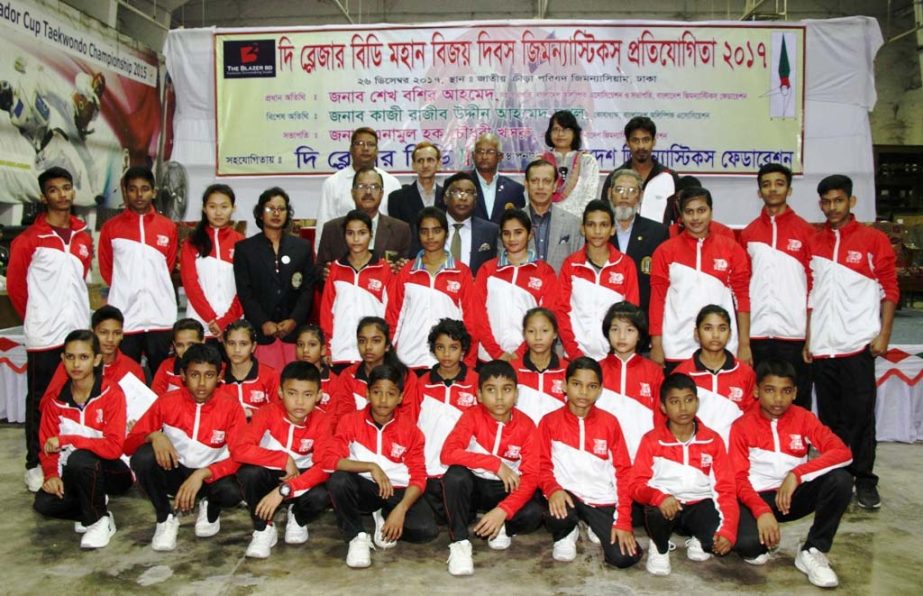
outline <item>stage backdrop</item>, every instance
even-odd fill
[[[768,159],[788,162],[803,175],[796,178],[792,203],[808,220],[821,220],[814,189],[821,177],[836,171],[854,177],[860,220],[874,220],[873,165],[868,114],[876,101],[873,60],[883,40],[876,20],[865,17],[771,25],[736,23],[522,21],[261,30],[209,29],[171,31],[164,50],[177,93],[173,158],[187,166],[190,176],[190,219],[197,218],[204,186],[223,176],[238,190],[238,217],[246,219],[260,191],[276,183],[291,192],[298,217],[313,217],[323,176],[310,176],[348,166],[348,131],[365,124],[382,132],[380,166],[406,173],[408,146],[427,137],[450,150],[444,170],[464,169],[470,160],[466,152],[482,124],[499,132],[511,157],[503,169],[515,170],[543,146],[542,136],[549,112],[561,107],[577,110],[587,133],[584,141],[608,171],[626,159],[622,127],[633,114],[646,113],[658,121],[660,156],[680,173],[697,173],[716,196],[716,218],[731,225],[745,225],[760,208],[753,175],[727,175],[752,172]],[[467,48],[467,68],[460,65]]]
[[[161,125],[161,111],[158,90],[158,58],[152,51],[142,50],[74,10],[62,5],[60,12],[27,0],[11,0],[0,3],[0,202],[11,203],[38,200],[37,174],[51,166],[63,166],[74,175],[77,205],[92,205],[99,194],[108,206],[120,204],[119,179],[128,164],[154,164]]]

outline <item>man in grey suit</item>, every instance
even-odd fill
[[[581,249],[584,244],[580,220],[571,214],[554,207],[552,197],[558,176],[557,167],[546,160],[538,159],[528,164],[525,173],[525,186],[529,201],[528,212],[532,222],[532,236],[530,240],[530,249],[534,251],[539,259],[547,262],[558,273],[563,262],[569,255]]]
[[[357,171],[354,177],[351,192],[357,209],[368,214],[372,220],[372,243],[370,247],[377,255],[388,260],[392,265],[392,269],[396,269],[410,256],[411,238],[411,229],[405,222],[379,213],[379,208],[383,195],[383,183],[379,172],[370,166]],[[319,274],[326,280],[329,262],[345,255],[348,249],[343,228],[343,217],[338,217],[325,223],[321,235],[316,262]]]

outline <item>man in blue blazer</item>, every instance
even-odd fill
[[[478,137],[473,154],[475,170],[469,174],[474,182],[477,193],[474,216],[485,220],[489,220],[498,225],[505,209],[521,209],[525,208],[524,186],[510,178],[497,174],[498,168],[503,159],[499,137],[493,133],[486,133]]]
[[[422,141],[416,145],[411,155],[412,167],[417,176],[416,180],[391,193],[388,198],[388,215],[393,218],[399,219],[413,227],[419,212],[426,206],[442,206],[443,187],[436,183],[436,178],[441,162],[441,152],[438,147],[427,141]]]

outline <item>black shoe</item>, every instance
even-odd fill
[[[876,486],[872,485],[856,485],[857,504],[864,509],[879,509],[881,506],[881,500]]]

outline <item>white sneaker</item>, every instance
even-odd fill
[[[379,548],[385,550],[393,548],[397,545],[396,541],[385,540],[382,534],[382,529],[385,523],[385,520],[381,510],[376,510],[372,515],[375,524],[374,537],[374,545]]]
[[[652,541],[647,551],[647,557],[645,567],[648,573],[657,576],[668,576],[671,572],[671,568],[669,550],[663,554],[659,553],[657,548]]]
[[[753,558],[744,558],[744,562],[751,565],[758,566],[762,566],[766,564],[770,559],[771,553],[767,551]]]
[[[501,527],[496,537],[492,538],[488,540],[488,546],[493,550],[507,550],[511,545],[511,538],[506,534],[505,524],[501,526]]]
[[[361,532],[349,542],[346,563],[349,568],[365,568],[369,567],[371,563],[370,556],[371,549],[373,548],[369,535],[365,532]]]
[[[156,524],[155,532],[151,544],[153,550],[162,552],[175,550],[179,525],[179,520],[170,513],[166,521]]]
[[[271,553],[271,548],[277,544],[278,538],[278,533],[276,527],[272,524],[267,524],[263,531],[253,530],[251,540],[245,552],[245,557],[264,559],[269,557]]]
[[[209,522],[207,514],[208,502],[204,497],[199,503],[199,511],[195,526],[195,535],[201,538],[205,538],[214,536],[220,532],[220,517],[213,522]]]
[[[287,510],[285,533],[284,531],[284,540],[286,544],[302,544],[308,541],[309,534],[307,525],[302,526],[298,524],[291,506]]]
[[[577,552],[576,545],[579,534],[577,526],[575,526],[571,533],[560,540],[554,542],[552,555],[554,560],[564,562],[571,562],[576,558]]]
[[[797,569],[807,575],[810,582],[817,587],[828,588],[832,588],[838,586],[838,578],[835,572],[831,568],[828,560],[825,554],[813,547],[807,550],[799,550],[795,560],[795,565]]]
[[[588,525],[583,522],[579,523],[585,527],[586,531],[587,540],[592,544],[596,545],[600,545],[601,543],[600,539],[595,533]]]
[[[74,529],[75,533],[80,534],[85,534],[87,531],[87,527],[79,521],[75,521],[74,524]]]
[[[450,543],[449,548],[450,552],[448,560],[448,570],[451,575],[456,576],[464,576],[473,574],[473,569],[472,546],[469,540],[463,540]]]
[[[687,549],[687,558],[692,561],[701,562],[709,560],[712,556],[712,555],[704,550],[699,540],[694,537],[690,537],[685,542]]]
[[[116,532],[116,527],[112,513],[108,513],[91,525],[85,528],[85,532],[82,537],[80,545],[82,549],[98,549],[107,546],[111,538]]]
[[[34,493],[39,491],[42,487],[44,483],[44,474],[40,466],[35,466],[37,467],[30,468],[25,471],[24,478],[25,485],[29,491]]]

